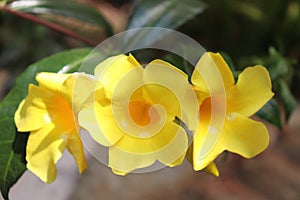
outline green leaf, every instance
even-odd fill
[[[177,54],[173,53],[169,53],[166,55],[165,55],[163,59],[172,64],[187,74],[190,80],[192,73],[195,67],[184,58],[189,56],[187,55],[192,55],[196,53],[197,55],[197,56],[202,54],[203,52],[204,54],[204,48],[202,53],[198,48],[196,48],[188,44],[183,43],[178,41],[178,43],[177,45],[179,49],[177,50]]]
[[[288,121],[290,117],[292,112],[293,112],[297,105],[297,102],[295,98],[291,92],[290,89],[287,84],[284,80],[280,79],[279,81],[280,89],[280,94],[283,105],[285,112],[285,120]]]
[[[232,3],[230,4],[235,12],[239,13],[256,22],[256,23],[260,23],[264,21],[262,20],[265,20],[265,13],[257,6],[252,2],[242,1],[232,1]]]
[[[204,10],[206,8],[206,4],[198,0],[188,0],[184,1],[176,0],[148,0],[146,1],[141,1],[134,9],[134,11],[130,19],[127,30],[128,29],[146,27],[162,27],[166,28],[175,29]]]
[[[61,16],[77,19],[88,23],[98,25],[104,28],[107,36],[113,36],[113,30],[111,26],[103,16],[95,9],[80,3],[72,1],[50,0],[20,0],[18,1],[14,1],[10,4],[8,6],[13,10],[21,11],[30,13],[39,14],[55,14]]]
[[[168,53],[170,54],[168,54],[163,57],[163,61],[164,60],[170,63],[187,74],[189,77],[190,79],[192,71],[192,67],[189,65],[188,64],[185,59],[184,60],[181,56],[174,54]]]
[[[278,79],[280,77],[286,76],[289,72],[289,68],[292,63],[292,61],[288,59],[283,57],[274,47],[270,47],[269,50],[269,55],[268,59],[269,65],[267,62],[266,64],[267,66],[270,65],[268,69],[270,73],[271,79],[274,80]]]
[[[274,98],[270,100],[255,114],[257,115],[264,120],[268,121],[269,122],[274,125],[275,125],[281,129],[282,129],[281,117],[279,108],[278,104]]]
[[[71,50],[56,54],[31,65],[28,68],[17,80],[15,86],[0,104],[0,187],[3,198],[8,199],[8,193],[10,188],[26,170],[25,153],[25,149],[28,133],[18,133],[15,127],[14,120],[14,114],[20,102],[26,97],[29,83],[36,83],[35,78],[36,74],[43,71],[52,72],[57,72],[67,66],[69,67],[69,70],[75,70],[89,53],[92,50],[86,48],[82,49]]]
[[[134,11],[129,21],[127,29],[132,29],[146,27],[161,27],[171,29],[175,29],[179,27],[203,11],[207,7],[205,3],[204,3],[199,0],[184,0],[186,1],[178,0],[149,0],[145,1],[141,1],[134,9]],[[147,31],[137,34],[128,34],[127,45],[133,46],[142,42],[146,44],[151,44],[164,37],[167,32],[161,34],[157,34],[157,31]]]

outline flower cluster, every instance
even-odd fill
[[[31,84],[29,88],[28,95],[20,104],[15,114],[15,122],[19,132],[30,132],[26,150],[27,168],[45,182],[50,183],[54,181],[56,176],[56,164],[65,149],[72,154],[76,162],[80,173],[85,170],[87,166],[80,134],[81,129],[86,130],[94,141],[108,149],[108,165],[116,174],[125,175],[137,169],[149,167],[158,161],[164,165],[171,167],[180,165],[186,156],[191,161],[195,170],[205,170],[217,176],[219,173],[214,161],[219,154],[226,150],[240,155],[247,158],[253,157],[265,150],[269,141],[269,137],[266,127],[260,122],[248,118],[257,112],[272,96],[270,77],[267,70],[262,66],[248,67],[240,74],[236,83],[232,73],[220,54],[206,53],[199,60],[189,81],[188,76],[177,68],[162,60],[154,60],[144,67],[131,55],[119,55],[108,58],[95,67],[94,76],[83,73],[63,74],[41,72],[36,77],[39,86]]]

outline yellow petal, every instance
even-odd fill
[[[142,68],[132,55],[127,56],[125,55],[121,55],[117,56],[114,56],[107,59],[102,62],[95,68],[95,72],[94,73],[99,81],[100,81],[105,89],[107,97],[111,98],[116,87],[124,76],[133,69],[136,68]]]
[[[235,153],[239,154],[244,157],[249,158],[253,157],[260,153],[267,148],[269,140],[269,136],[266,127],[262,123],[254,121],[238,113],[234,113],[229,115],[225,123],[224,128],[218,140],[209,140],[210,137],[213,138],[212,134],[207,134],[208,131],[200,128],[195,137],[194,143],[194,147],[193,162],[195,170],[200,170],[206,167],[221,153],[225,150]],[[205,150],[205,146],[205,142],[215,142],[211,149]],[[204,150],[209,153],[204,154],[200,152]],[[204,143],[204,135],[207,137]]]
[[[170,167],[174,167],[180,165],[181,165],[184,160],[185,157],[185,153],[181,155],[178,159],[171,163],[165,164]],[[162,163],[164,162],[162,161],[161,161]]]
[[[29,88],[28,96],[20,103],[18,108],[14,116],[15,123],[19,132],[26,132],[39,129],[40,128],[51,121],[47,111],[47,105],[48,101],[52,99],[53,101],[55,98],[55,94],[42,88],[40,88],[30,83]]]
[[[163,79],[160,78],[162,75],[164,80],[165,79],[171,78],[167,76],[163,76],[165,74],[159,71],[160,70],[162,70],[167,72],[168,73],[167,69],[162,69],[165,67],[169,68],[170,72],[174,72],[175,71],[177,75],[179,75],[186,80],[188,80],[188,75],[176,67],[169,63],[165,61],[158,59],[152,61],[145,67],[145,74],[150,73],[148,72],[146,72],[147,71],[151,68],[151,71],[156,69],[152,69],[153,68],[158,68],[157,71],[151,72],[155,74],[155,76],[151,78],[157,78],[159,81]],[[160,76],[158,77],[156,76]]]
[[[201,104],[205,99],[210,97],[210,96],[209,94],[202,91],[197,86],[193,85],[192,87],[193,89],[199,104],[200,106]]]
[[[234,79],[232,73],[230,69],[222,57],[219,53],[215,53],[207,52],[208,53],[204,53],[198,62],[192,75],[191,79],[192,83],[198,87],[200,91],[213,95],[214,94],[227,89],[234,85]]]
[[[163,156],[163,152],[174,151],[174,155],[169,158],[173,163],[181,155],[186,152],[187,144],[185,144],[186,140],[187,142],[186,135],[182,136],[182,128],[176,124],[171,121],[174,119],[167,119],[163,128],[159,131],[153,134],[152,130],[147,131],[147,128],[140,132],[140,136],[133,136],[129,133],[124,132],[124,137],[119,141],[115,145],[119,148],[125,151],[138,154],[151,153],[162,151],[161,157]],[[173,141],[177,142],[178,149],[174,149],[174,146],[170,145]],[[178,141],[178,137],[182,139],[182,141]],[[169,148],[164,151],[164,147]]]
[[[71,105],[62,97],[58,91],[60,87],[59,84],[55,83],[56,80],[62,82],[62,80],[70,76],[57,76],[57,74],[51,73],[40,73],[37,78],[43,86],[38,87],[34,85],[30,84],[29,87],[28,95],[23,102],[22,101],[15,114],[15,122],[17,127],[20,132],[36,130],[49,123],[55,121],[54,123],[64,123],[64,127],[68,126],[73,128],[74,126],[73,111],[72,113]],[[72,94],[68,95],[72,97]]]
[[[257,122],[242,115],[237,113],[233,113],[227,121],[225,125],[224,132],[222,136],[224,139],[221,145],[225,146],[228,151],[239,154],[246,158],[250,158],[255,156],[263,151],[267,148],[269,141],[269,135],[267,130],[263,123]]]
[[[27,168],[38,176],[45,182],[50,183],[54,181],[56,176],[56,169],[55,165],[60,158],[66,146],[77,161],[80,172],[84,170],[86,166],[83,150],[79,136],[77,132],[77,120],[75,117],[69,101],[73,94],[73,90],[70,94],[66,93],[67,97],[66,100],[62,95],[61,84],[72,75],[61,75],[53,73],[41,73],[36,77],[40,85],[39,87],[32,85],[29,86],[29,91],[28,95],[20,105],[15,115],[15,120],[19,131],[31,131],[28,141],[26,151]]]
[[[220,154],[227,148],[224,144],[224,136],[223,132],[220,133],[215,131],[211,132],[209,124],[204,123],[200,123],[194,137],[193,146],[193,162],[194,170],[199,171],[197,170],[202,170],[205,168],[212,169],[209,166],[217,157]],[[212,171],[212,173],[217,173],[214,171]]]
[[[208,166],[203,169],[204,171],[208,173],[218,177],[219,175],[219,171],[215,163],[216,162],[211,162]]]
[[[27,168],[39,177],[43,182],[50,183],[54,181],[56,177],[56,164],[62,155],[66,145],[66,141],[61,136],[61,131],[55,129],[55,125],[51,123],[36,131],[31,132],[29,136],[26,148],[26,152]]]
[[[79,133],[77,131],[73,131],[75,132],[70,133],[68,137],[67,144],[67,148],[70,153],[71,153],[75,160],[78,168],[79,173],[82,173],[87,167],[86,161],[84,153],[83,147]]]
[[[36,79],[38,82],[40,87],[50,90],[54,92],[58,92],[60,88],[63,83],[71,74],[62,74],[46,72],[42,72],[37,74]]]
[[[109,167],[111,167],[114,173],[119,175],[123,175],[123,176],[136,169],[147,167],[155,163],[155,154],[152,153],[148,154],[138,154],[127,152],[121,149],[120,150],[117,146],[113,146],[109,148]]]
[[[99,103],[95,102],[97,103],[90,105],[83,109],[79,112],[78,119],[80,126],[87,130],[93,139],[100,144],[106,146],[110,146],[114,144],[123,137],[124,133],[122,131],[118,126],[115,121],[111,106],[110,105],[102,107]]]
[[[143,87],[143,94],[144,98],[148,100],[151,104],[157,104],[164,108],[168,115],[175,116],[181,117],[182,115],[181,110],[181,106],[179,100],[173,92],[173,91],[161,85],[155,84],[149,84],[144,86]]]
[[[205,98],[200,107],[199,114],[199,123],[196,133],[195,131],[193,150],[193,164],[195,170],[201,170],[209,164],[223,151],[225,147],[218,144],[223,141],[222,134],[223,129],[226,117],[226,110],[222,108],[225,107],[223,100],[216,97]]]
[[[271,99],[274,94],[271,90],[272,89],[270,77],[268,71],[264,67],[260,66],[253,67],[249,67],[244,70],[239,76],[237,84],[230,90],[228,102],[228,112],[237,112],[245,115],[246,116],[251,116],[261,108],[267,101]]]
[[[191,119],[182,120],[186,122],[189,120],[195,119],[197,112],[194,112],[197,110],[198,106],[197,100],[192,88],[188,82],[188,76],[180,70],[168,63],[161,60],[154,60],[146,66],[143,76],[144,90],[144,95],[145,99],[149,100],[153,104],[158,104],[165,108],[166,112],[171,115],[180,117],[184,114]],[[181,111],[185,111],[185,113],[181,113]],[[174,102],[171,105],[170,102]]]
[[[212,162],[206,166],[203,170],[204,171],[215,176],[219,176],[219,171],[215,163],[216,162]],[[186,156],[188,161],[193,164],[193,145],[194,147],[193,142],[189,147],[187,153],[187,155]]]
[[[175,127],[178,126],[174,123],[169,125],[168,129],[162,130],[170,133],[172,131],[176,131],[176,134],[174,138],[170,142],[166,143],[164,147],[160,149],[157,153],[157,159],[162,163],[166,165],[171,167],[176,166],[181,164],[186,153],[188,146],[188,142],[186,134],[183,128],[179,127],[181,128]]]
[[[128,103],[129,99],[130,99],[132,94],[136,92],[136,90],[140,90],[138,89],[143,86],[142,77],[143,79],[143,68],[141,67],[136,67],[132,69],[131,69],[118,80],[112,80],[111,84],[117,84],[113,86],[112,85],[108,86],[109,85],[103,85],[107,98],[111,99],[112,103],[115,104],[119,104],[124,103],[122,104]],[[110,96],[110,88],[111,88],[114,87],[113,93],[112,94],[111,92],[112,96]]]
[[[140,65],[136,59],[130,54],[127,56],[123,54],[115,56],[112,56],[104,60],[97,65],[94,71],[94,75],[98,77],[102,75],[107,69],[107,68],[112,67],[109,65],[116,64],[120,64],[120,68],[124,69],[123,73],[125,72],[126,74],[126,70],[130,69]],[[122,63],[123,62],[125,63]]]
[[[67,100],[72,107],[74,113],[78,113],[88,102],[89,98],[95,98],[91,95],[93,95],[97,88],[96,88],[98,84],[94,76],[85,74],[83,73],[74,73],[65,80],[62,84],[59,90],[60,94]]]

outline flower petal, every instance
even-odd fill
[[[191,103],[190,98],[185,98],[187,93],[189,92],[193,94],[192,88],[188,82],[188,77],[185,73],[168,63],[161,60],[154,60],[147,65],[144,71],[143,77],[144,89],[144,93],[145,99],[149,100],[153,104],[159,104],[164,107],[167,113],[171,115],[180,117],[182,115],[181,111],[186,109],[190,107]],[[194,97],[195,105],[197,101],[195,94]],[[194,107],[191,111],[196,109],[198,109]],[[174,102],[171,105],[170,102]],[[188,115],[188,111],[186,114]]]
[[[179,165],[183,163],[181,162],[183,162],[185,157],[185,153],[183,154],[176,160],[171,163],[165,162],[161,159],[161,162],[170,167],[174,167]],[[166,163],[168,164],[165,164]]]
[[[95,98],[92,96],[95,91],[98,84],[94,76],[83,73],[74,73],[73,75],[68,77],[62,84],[59,90],[60,93],[67,101],[72,107],[74,113],[78,113],[81,108],[85,106],[88,102],[86,101],[90,98]]]
[[[230,69],[222,57],[219,53],[215,53],[207,52],[208,53],[204,53],[198,62],[192,75],[191,79],[192,83],[198,87],[201,91],[209,94],[213,94],[224,90],[225,87],[225,89],[229,88],[234,85],[234,79],[232,73]]]
[[[72,75],[73,74],[62,74],[46,72],[42,72],[37,74],[36,79],[38,82],[40,87],[50,90],[54,92],[58,92],[61,86],[66,79]]]
[[[42,88],[40,88],[30,83],[29,88],[28,96],[20,103],[18,108],[14,116],[15,123],[19,132],[26,132],[39,129],[40,128],[50,122],[51,120],[48,114],[47,109],[47,103],[49,99],[54,99],[56,95],[54,93],[50,92],[49,91]]]
[[[66,141],[61,136],[61,131],[56,129],[54,124],[51,123],[36,131],[31,132],[28,139],[26,150],[27,168],[35,174],[42,180],[47,183],[50,183],[54,181],[56,177],[56,164],[62,155],[66,145]]]
[[[94,75],[97,77],[102,76],[102,74],[106,71],[109,67],[113,67],[110,65],[120,64],[119,67],[120,68],[124,70],[125,71],[120,72],[121,75],[127,72],[128,68],[129,70],[137,66],[141,66],[140,65],[136,59],[130,54],[127,56],[123,54],[115,56],[112,56],[99,63],[96,67],[94,71]],[[114,70],[116,70],[115,68]],[[123,62],[125,63],[122,63]]]
[[[113,104],[119,104],[123,103],[124,104],[128,103],[129,99],[130,99],[132,94],[136,92],[139,88],[143,86],[142,78],[143,76],[143,68],[141,67],[137,67],[132,69],[125,74],[117,81],[115,81],[116,84],[112,94],[112,96],[110,96],[110,89],[103,85],[107,98],[111,99],[111,100]]]
[[[186,134],[184,129],[180,127],[179,129],[176,124],[174,123],[173,123],[168,126],[168,129],[164,130],[165,131],[171,133],[171,131],[176,133],[175,137],[162,148],[157,152],[157,159],[162,163],[166,165],[171,167],[176,166],[181,164],[186,153],[188,146],[188,142]]]
[[[95,72],[94,73],[97,78],[102,84],[105,89],[107,97],[111,99],[112,96],[116,87],[124,76],[133,69],[137,68],[141,68],[142,69],[141,65],[138,63],[132,55],[127,56],[125,55],[118,55],[120,56],[116,56],[110,57],[102,62],[95,68]]]
[[[123,137],[124,133],[120,129],[116,123],[114,117],[113,113],[112,108],[110,105],[102,107],[99,103],[96,102],[96,103],[88,106],[79,112],[78,119],[80,126],[87,130],[93,139],[100,144],[106,146],[110,146],[114,144]]]
[[[255,66],[253,67],[247,67],[239,76],[237,84],[233,86],[230,92],[228,103],[228,112],[237,112],[245,115],[246,116],[251,116],[256,112],[270,99],[271,99],[274,94],[271,90],[272,89],[270,77],[268,71],[262,66]]]
[[[144,86],[143,87],[143,97],[146,99],[153,105],[157,104],[161,106],[165,111],[168,115],[181,117],[182,115],[179,100],[171,90],[161,85],[155,84],[149,84]]]
[[[143,168],[151,165],[154,164],[155,160],[155,154],[152,153],[148,154],[136,154],[124,151],[125,150],[119,149],[117,146],[113,146],[109,148],[109,167],[111,167],[114,173],[119,175],[123,175],[123,176],[136,169]]]
[[[202,102],[206,99],[210,97],[209,93],[206,93],[200,90],[200,88],[199,88],[195,85],[192,86],[192,87],[196,96],[197,100],[200,106]]]
[[[75,132],[70,133],[68,137],[67,144],[67,148],[70,153],[71,153],[75,160],[78,168],[79,173],[82,173],[87,167],[86,159],[84,153],[83,147],[79,133],[77,131],[73,131]]]
[[[219,176],[219,171],[215,163],[216,162],[212,162],[203,169],[204,171],[213,175],[217,177]]]
[[[217,139],[214,138],[214,134],[209,134],[209,130],[200,124],[198,131],[195,136],[194,143],[194,151],[193,155],[194,167],[195,170],[200,170],[207,166],[221,153],[225,150],[235,153],[239,154],[244,157],[249,158],[253,157],[265,150],[268,145],[269,139],[268,132],[266,128],[262,123],[254,121],[240,114],[236,113],[234,115],[230,115],[226,121],[223,129],[219,138]],[[205,145],[210,143],[215,145],[209,145],[213,148],[207,149]]]
[[[174,72],[175,71],[177,75],[179,75],[186,80],[188,80],[188,75],[181,70],[169,63],[165,61],[158,59],[151,61],[145,68],[145,74],[152,73],[154,73],[155,76],[150,76],[153,78],[157,78],[158,80],[162,80],[161,76],[162,77],[163,75],[163,79],[170,79],[172,82],[172,78],[164,75],[165,74],[160,71],[161,70],[165,71],[167,69],[163,69],[164,67],[169,68],[170,72]],[[151,72],[147,70],[151,70],[149,69],[154,70],[156,71]],[[156,68],[158,69],[155,69]]]
[[[219,171],[215,163],[216,162],[212,162],[206,166],[203,170],[204,171],[215,176],[219,176]],[[189,146],[186,156],[188,161],[194,166],[193,155],[193,145],[194,147],[193,143]]]
[[[267,148],[269,141],[269,135],[267,130],[264,124],[260,122],[257,122],[244,116],[240,114],[236,114],[230,117],[227,121],[225,125],[224,132],[222,136],[224,139],[224,143],[221,145],[225,146],[228,151],[239,154],[246,158],[250,158],[255,156],[263,151]]]
[[[204,168],[213,169],[212,166],[209,166],[217,157],[220,154],[226,149],[226,144],[224,141],[224,136],[223,132],[220,133],[215,131],[211,132],[210,129],[209,123],[200,123],[194,137],[193,146],[193,162],[194,170],[198,171],[199,170],[203,170]],[[213,171],[211,172],[215,173],[217,172]]]
[[[156,153],[162,152],[161,156],[163,156],[164,152],[173,151],[174,155],[170,155],[170,162],[174,162],[181,155],[186,152],[187,146],[187,139],[185,134],[183,137],[182,132],[183,132],[182,128],[173,122],[172,123],[173,119],[168,118],[163,128],[154,134],[153,135],[152,130],[147,131],[147,128],[140,133],[141,137],[129,135],[130,133],[124,132],[124,137],[119,141],[115,145],[119,148],[125,151],[137,154]],[[174,149],[174,146],[170,145],[174,143],[174,140],[177,145],[177,149]],[[163,150],[167,147],[168,149]],[[182,141],[178,139],[179,137]]]

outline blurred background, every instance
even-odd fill
[[[68,153],[64,154],[63,158],[59,163],[58,179],[51,185],[44,184],[36,177],[27,171],[10,191],[10,196],[12,200],[28,199],[173,199],[300,199],[300,109],[299,105],[300,89],[300,70],[299,66],[300,50],[300,0],[292,0],[263,1],[257,0],[248,1],[230,0],[189,0],[185,1],[173,0],[106,0],[79,0],[75,1],[41,0],[20,0],[16,1],[0,1],[0,100],[5,97],[14,85],[16,79],[29,65],[55,53],[74,48],[95,46],[106,38],[128,29],[153,26],[175,29],[193,38],[208,51],[221,52],[236,75],[245,67],[257,64],[261,64],[267,67],[270,72],[276,96],[254,117],[266,124],[270,132],[271,139],[269,148],[256,158],[248,160],[226,152],[216,160],[222,174],[217,178],[203,172],[194,172],[187,161],[180,167],[165,169],[147,174],[131,174],[125,177],[117,176],[87,153],[89,168],[82,176],[78,175],[73,161]],[[176,65],[183,61],[171,55],[165,55],[166,59]]]

